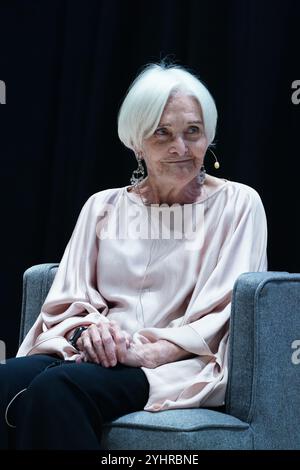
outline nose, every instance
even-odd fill
[[[188,148],[185,141],[181,136],[177,136],[172,142],[171,147],[170,145],[169,152],[172,154],[178,154],[179,156],[183,156],[187,153],[188,149]]]

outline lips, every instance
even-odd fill
[[[166,161],[163,163],[181,163],[185,162],[192,161],[192,159],[184,159],[186,160],[172,161]]]

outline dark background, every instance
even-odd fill
[[[25,269],[35,264],[59,261],[72,231],[82,205],[90,195],[103,189],[128,185],[135,162],[133,154],[122,146],[117,137],[117,113],[126,90],[143,65],[168,57],[177,63],[191,68],[205,82],[215,99],[219,113],[216,153],[221,165],[219,171],[213,168],[213,159],[208,152],[206,162],[207,173],[251,185],[261,194],[268,218],[269,238],[268,254],[269,270],[299,272],[299,236],[298,219],[300,106],[292,103],[292,81],[300,80],[299,49],[300,1],[207,0],[8,0],[0,2],[0,79],[6,82],[7,104],[0,107],[1,200],[1,339],[6,342],[8,357],[16,352],[21,308],[22,276]]]

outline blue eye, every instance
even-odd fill
[[[193,134],[199,132],[200,129],[196,126],[191,126],[190,128],[189,126],[188,133],[192,133]]]
[[[164,128],[160,128],[156,129],[155,133],[156,135],[163,136],[167,134],[167,130]]]

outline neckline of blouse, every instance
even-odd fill
[[[152,204],[146,205],[141,201],[139,196],[131,191],[131,193],[127,190],[133,186],[130,185],[123,187],[123,191],[130,200],[135,203],[141,206],[154,208],[156,207],[161,209],[164,208],[170,208],[174,209],[178,207],[179,208],[181,208],[185,206],[190,206],[203,203],[207,201],[209,199],[217,194],[226,187],[229,180],[222,178],[224,182],[224,184],[220,186],[211,194],[202,200],[192,203],[182,204],[174,203],[174,204],[170,206],[166,204],[161,205],[157,204]]]

